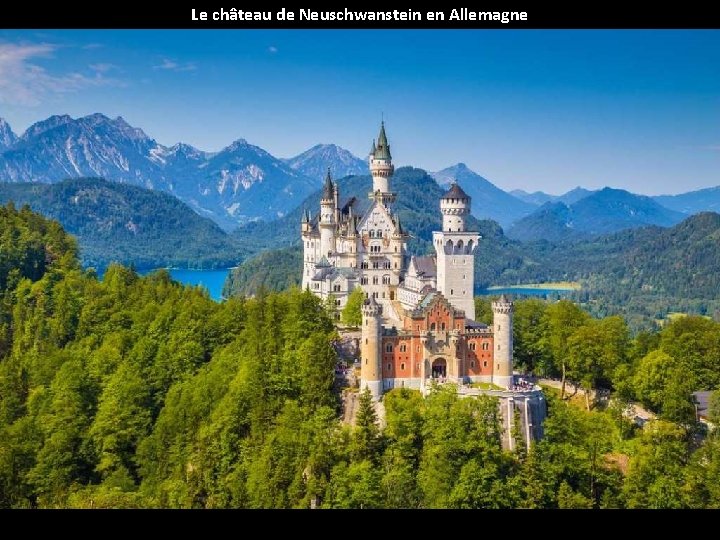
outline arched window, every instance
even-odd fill
[[[406,365],[407,364],[403,363],[401,365],[401,370],[404,371],[405,371],[406,367]]]
[[[388,363],[390,364],[387,364],[387,370],[388,372],[392,372],[392,364]]]
[[[386,347],[386,353],[393,353],[393,345],[391,344],[387,344]]]
[[[475,367],[475,362],[473,361],[472,360],[470,365],[471,369],[474,369]]]
[[[373,278],[373,285],[377,285],[379,284],[379,280],[377,276],[376,276],[374,277]]]
[[[460,241],[458,241],[456,248],[458,251],[462,251],[464,247],[464,243],[461,239]]]
[[[435,331],[436,329],[436,325],[437,324],[433,323],[431,325],[431,331]]]
[[[470,240],[468,243],[468,253],[472,253],[472,252],[474,248],[474,244],[473,240]]]
[[[370,230],[369,233],[369,237],[371,238],[375,238],[375,234],[374,230]]]
[[[387,276],[383,276],[383,285],[390,285],[391,280],[390,276],[386,275]]]
[[[485,351],[489,351],[489,343],[486,342],[482,344],[482,350]]]
[[[475,351],[476,349],[476,343],[472,342],[471,342],[469,346],[469,348],[471,351]]]
[[[452,252],[453,248],[453,243],[451,240],[447,240],[449,241],[446,244],[446,249]]]

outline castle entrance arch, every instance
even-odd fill
[[[447,378],[447,361],[443,358],[439,358],[432,362],[432,379],[443,379]]]

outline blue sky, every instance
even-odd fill
[[[560,193],[579,185],[596,189],[607,185],[647,194],[674,193],[720,185],[720,31],[320,31],[166,30],[162,31],[0,31],[0,113],[17,132],[52,114],[121,116],[164,144],[186,142],[207,150],[217,150],[242,137],[280,157],[292,156],[319,142],[336,143],[364,157],[384,112],[396,162],[437,170],[461,161],[503,188]]]

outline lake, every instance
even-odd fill
[[[168,269],[169,273],[174,280],[186,285],[197,286],[201,286],[207,289],[210,295],[214,300],[221,301],[224,284],[230,270],[229,269],[221,270],[198,270],[176,269]],[[156,270],[148,270],[138,272],[142,275],[146,275]]]

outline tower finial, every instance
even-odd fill
[[[328,166],[328,169],[324,185],[323,194],[323,200],[329,200],[334,199],[334,194],[335,190],[334,185],[332,180],[331,171]]]

